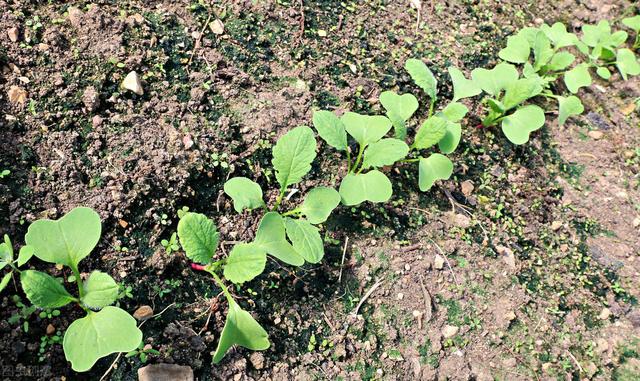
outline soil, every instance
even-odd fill
[[[614,20],[640,10],[629,1],[443,1],[423,2],[420,17],[407,1],[221,1],[28,2],[0,0],[0,169],[10,169],[10,175],[0,179],[0,231],[21,245],[29,223],[40,218],[58,218],[77,205],[93,207],[103,219],[103,236],[96,251],[81,263],[81,271],[104,270],[131,291],[117,303],[128,312],[147,304],[159,315],[143,324],[144,343],[159,351],[146,362],[190,365],[200,380],[360,380],[444,380],[637,379],[640,375],[640,287],[640,114],[633,104],[640,95],[640,79],[599,81],[580,91],[586,112],[560,127],[553,112],[528,145],[514,147],[496,130],[472,127],[479,121],[478,103],[471,100],[453,178],[422,194],[417,189],[415,168],[409,164],[391,172],[395,195],[388,206],[341,207],[325,226],[325,261],[296,270],[270,260],[264,275],[234,291],[239,300],[269,332],[272,347],[263,353],[234,348],[218,366],[210,361],[224,322],[226,304],[211,279],[191,270],[183,252],[167,253],[161,242],[176,230],[178,210],[185,207],[216,219],[223,241],[252,240],[260,216],[256,213],[236,214],[221,187],[229,176],[245,175],[260,183],[271,201],[277,196],[270,151],[277,138],[296,125],[309,125],[314,108],[379,113],[378,93],[391,88],[403,92],[416,90],[402,68],[406,58],[422,57],[438,77],[441,98],[452,94],[445,68],[453,64],[466,70],[492,65],[507,36],[522,26],[563,21],[572,29],[603,19]],[[100,379],[117,357],[104,357],[88,373],[73,373],[49,325],[60,335],[81,311],[65,306],[58,317],[30,308],[18,283],[14,282],[0,294],[0,362],[2,379]],[[336,186],[342,176],[339,155],[322,145],[315,165],[299,188],[303,191],[319,184]],[[106,379],[133,381],[144,364],[138,356],[120,356]],[[132,69],[142,76],[143,96],[119,88],[121,82]],[[9,101],[9,92],[15,85],[26,92],[23,103]],[[222,19],[225,33],[217,35],[206,24]],[[19,29],[19,41],[10,41],[7,30]],[[71,275],[37,262],[58,277]],[[369,290],[371,295],[354,311]]]

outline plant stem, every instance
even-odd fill
[[[430,118],[433,114],[434,109],[435,105],[435,99],[431,99],[429,111],[428,118]]]
[[[75,280],[78,287],[78,291],[79,293],[80,299],[82,299],[84,295],[84,289],[80,275],[80,273],[76,264],[70,264],[70,267],[75,277]]]
[[[353,167],[350,172],[355,172],[359,165],[361,161],[364,149],[365,148],[361,145],[359,145],[359,151],[355,162]]]
[[[230,304],[235,301],[224,284],[220,278],[215,272],[211,270],[207,270],[214,278],[215,281],[222,290],[229,304]]]
[[[406,159],[398,161],[401,163],[410,163],[417,162],[421,159],[419,158],[415,158],[413,159]]]
[[[351,170],[351,157],[350,152],[351,152],[349,147],[346,148],[347,156],[347,167],[349,173]]]
[[[281,203],[283,199],[284,195],[286,191],[286,187],[283,187],[281,190],[279,195],[273,208],[272,207],[272,211],[277,211],[277,210]]]
[[[282,214],[283,217],[286,216],[296,215],[301,213],[301,212],[300,208],[296,208]]]

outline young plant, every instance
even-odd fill
[[[636,34],[634,42],[632,49],[639,49],[640,47],[640,15],[636,15],[636,16],[626,18],[622,20],[623,25],[624,25],[633,30]]]
[[[101,234],[101,223],[98,214],[90,208],[79,207],[74,209],[58,220],[38,220],[31,224],[25,237],[28,248],[21,262],[22,250],[17,261],[18,266],[28,260],[31,253],[43,261],[68,267],[72,270],[78,289],[78,297],[68,292],[62,282],[46,273],[34,270],[18,270],[16,266],[13,271],[19,271],[22,287],[27,297],[35,306],[45,309],[56,309],[74,302],[86,312],[86,316],[76,320],[67,328],[63,341],[63,347],[66,359],[71,362],[73,370],[80,372],[89,370],[98,359],[116,352],[127,352],[137,348],[142,339],[142,333],[136,325],[135,319],[124,310],[110,305],[114,303],[118,296],[118,285],[109,275],[98,271],[93,271],[86,280],[82,281],[78,266],[80,261],[89,255],[99,241]]]
[[[6,267],[9,266],[10,271],[5,274],[0,281],[0,293],[8,285],[14,272],[20,272],[19,267],[23,266],[33,255],[33,248],[29,246],[23,246],[19,252],[18,258],[14,259],[14,252],[12,243],[8,235],[4,235],[4,242],[0,243],[0,271]]]

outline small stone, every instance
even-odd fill
[[[590,131],[588,132],[588,136],[595,140],[600,140],[604,135],[604,133],[600,131],[594,130],[595,131]]]
[[[397,296],[397,300],[403,300],[404,296],[404,294],[402,293],[398,293]]]
[[[215,20],[209,24],[209,27],[214,34],[219,35],[223,34],[224,32],[224,26],[223,22],[219,19],[217,19]]]
[[[461,190],[464,195],[468,197],[469,196],[470,196],[474,189],[474,186],[472,182],[468,180],[467,180],[461,183]]]
[[[18,28],[16,27],[12,27],[7,30],[7,34],[11,42],[18,42],[20,39],[20,33]]]
[[[98,109],[100,102],[99,94],[93,86],[89,86],[84,91],[82,99],[85,106],[88,112],[92,112]]]
[[[129,90],[139,95],[143,95],[144,93],[141,82],[139,76],[136,71],[132,71],[127,74],[121,85],[122,88]]]
[[[447,325],[442,329],[442,334],[445,339],[451,338],[455,336],[458,332],[459,331],[459,327],[455,326]]]
[[[327,36],[327,32],[324,30],[318,30],[317,33],[319,37],[325,37]]]
[[[420,311],[418,310],[414,310],[413,309],[412,314],[414,318],[418,318],[422,316],[424,314]]]
[[[17,104],[21,105],[25,103],[27,98],[27,91],[18,86],[11,86],[8,91],[8,98],[11,103]]]
[[[553,221],[551,225],[551,228],[554,232],[555,231],[559,230],[562,226],[562,222],[558,221]]]
[[[441,255],[436,255],[434,261],[434,268],[440,270],[442,270],[444,267],[445,260],[444,259]]]
[[[514,311],[507,311],[504,316],[506,320],[511,321],[515,320],[516,319],[516,315]]]
[[[405,271],[409,271],[411,270],[411,266],[409,264],[405,264],[404,267]]]
[[[596,352],[599,354],[601,354],[608,351],[609,349],[609,345],[606,339],[602,338],[598,338],[596,341]]]
[[[637,217],[633,220],[632,225],[633,223],[633,227],[639,227],[640,225],[640,217]]]
[[[255,352],[250,355],[249,359],[251,363],[255,369],[260,370],[264,368],[264,364],[265,360],[263,355],[259,352]]]
[[[185,148],[187,150],[193,147],[194,143],[192,139],[190,134],[186,134],[183,138],[182,140]]]
[[[515,270],[516,268],[515,257],[513,251],[505,246],[497,245],[496,248],[499,255],[501,255],[504,261],[508,266],[510,269]]]
[[[95,115],[92,119],[92,125],[95,129],[96,128],[102,125],[103,121],[103,118],[98,115]]]
[[[537,25],[542,25],[544,22],[545,21],[541,18],[536,18],[535,20],[534,18],[534,23]]]
[[[53,324],[48,324],[46,328],[46,334],[50,336],[54,334],[56,331],[55,326],[51,325]]]
[[[516,366],[517,364],[517,360],[514,358],[509,358],[504,360],[503,361],[503,365],[508,368],[512,368]]]
[[[75,7],[72,7],[68,9],[68,17],[70,22],[72,26],[77,28],[81,26],[82,21],[84,14],[79,8]]]
[[[153,315],[153,310],[150,306],[146,305],[144,305],[140,307],[134,312],[133,317],[140,321],[143,321],[148,319],[152,317]]]
[[[603,308],[601,312],[598,317],[601,320],[608,320],[611,315],[611,311],[607,308]]]
[[[194,377],[193,370],[188,366],[183,366],[172,364],[152,364],[138,369],[138,381],[193,381]]]

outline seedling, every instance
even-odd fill
[[[6,169],[4,169],[0,171],[0,179],[4,179],[6,177],[10,175],[11,171]]]
[[[165,249],[166,252],[169,256],[172,252],[180,250],[180,248],[177,237],[177,233],[175,231],[170,237],[169,241],[165,239],[161,240],[161,244]]]
[[[141,363],[145,364],[148,360],[149,355],[158,355],[161,353],[157,350],[152,348],[150,344],[145,345],[142,343],[134,350],[129,352],[124,356],[128,358],[133,357],[138,357]]]
[[[135,319],[125,311],[112,305],[118,297],[118,285],[109,275],[98,271],[93,271],[83,283],[78,267],[79,262],[92,252],[100,238],[101,232],[101,223],[98,214],[90,208],[79,207],[74,209],[58,220],[38,220],[31,224],[25,237],[28,249],[22,260],[23,247],[17,261],[18,266],[30,258],[31,254],[46,262],[70,267],[78,289],[78,296],[74,296],[68,292],[63,284],[49,274],[34,270],[19,270],[12,264],[14,271],[19,271],[23,290],[29,299],[35,306],[45,309],[57,309],[73,302],[82,308],[88,315],[74,321],[66,330],[63,341],[63,347],[66,359],[71,362],[73,370],[80,372],[89,370],[99,358],[118,352],[127,352],[137,348],[142,339],[142,333],[136,325]],[[10,244],[5,240],[4,253]]]

